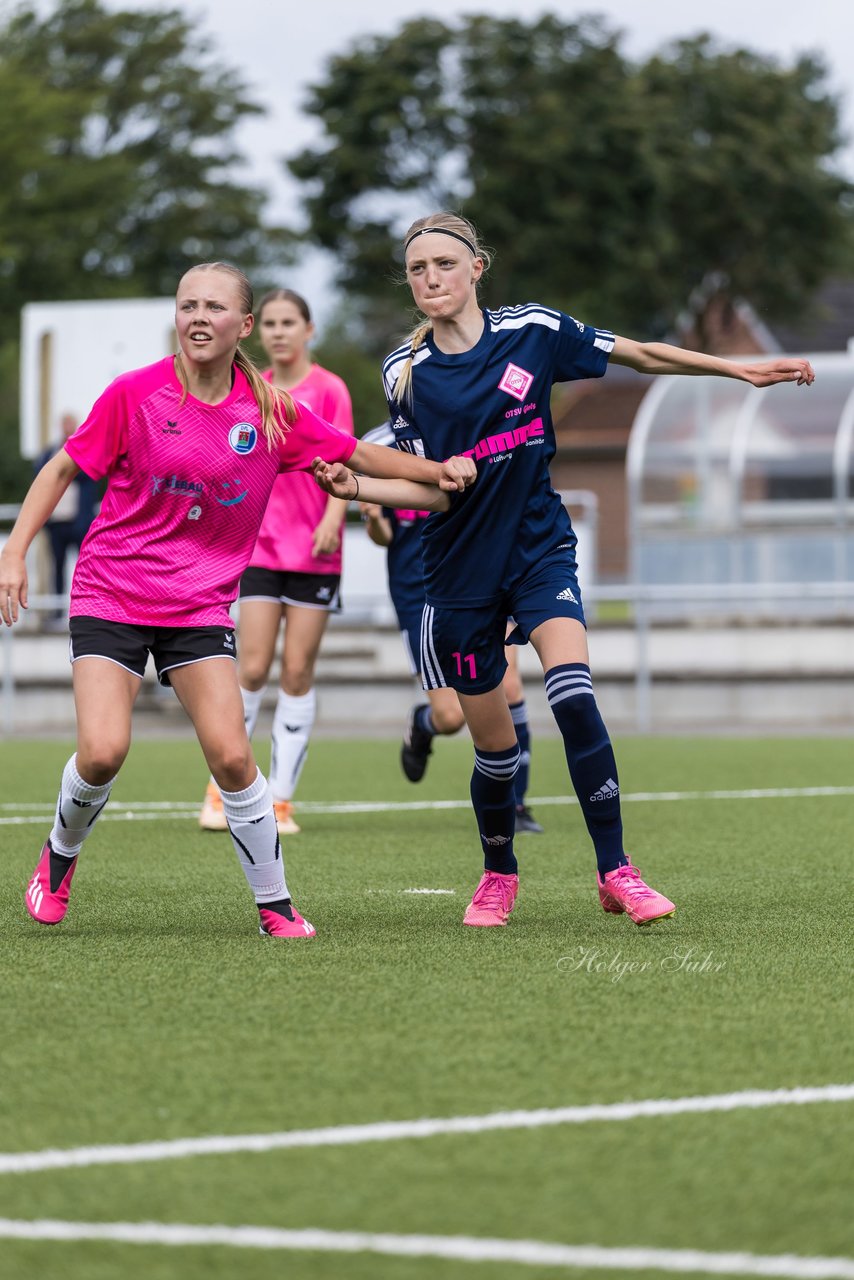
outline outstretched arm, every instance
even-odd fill
[[[450,504],[449,495],[437,485],[402,479],[388,478],[378,479],[362,475],[358,476],[342,463],[329,464],[316,457],[312,469],[317,484],[326,492],[338,498],[370,503],[393,508],[439,511],[447,510]],[[391,449],[381,448],[381,452],[393,453]]]
[[[60,449],[38,473],[25,498],[16,522],[0,555],[0,617],[8,626],[18,620],[19,607],[27,608],[28,587],[25,557],[32,540],[45,524],[79,470],[77,465],[64,450]]]
[[[687,350],[665,343],[643,343],[617,336],[610,358],[611,362],[627,366],[645,374],[717,375],[745,381],[756,387],[765,387],[784,382],[794,382],[798,385],[811,385],[815,377],[812,367],[806,359],[786,357],[766,362],[742,363]]]

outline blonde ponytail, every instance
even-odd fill
[[[261,428],[270,450],[284,439],[290,424],[295,421],[297,414],[295,403],[289,393],[285,390],[274,386],[264,378],[259,370],[238,344],[233,364],[244,374],[262,417]]]
[[[398,377],[393,393],[396,401],[400,404],[411,404],[412,398],[412,378],[413,360],[418,350],[432,329],[432,322],[428,320],[418,325],[408,336],[407,340],[410,345],[410,353]]]

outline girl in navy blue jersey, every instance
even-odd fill
[[[457,215],[442,212],[414,222],[403,240],[407,279],[424,321],[384,362],[383,375],[396,447],[435,461],[459,454],[474,458],[479,473],[475,485],[451,497],[426,522],[421,542],[426,601],[421,625],[421,669],[425,688],[455,688],[476,748],[471,792],[486,868],[464,918],[465,925],[505,926],[519,887],[514,851],[514,780],[520,752],[503,688],[505,618],[515,618],[514,643],[531,642],[542,664],[548,700],[563,739],[571,779],[596,851],[598,896],[604,909],[643,925],[674,914],[674,903],[645,884],[623,848],[618,776],[610,739],[597,707],[590,674],[584,614],[576,576],[575,537],[567,513],[550,482],[548,465],[556,449],[549,405],[553,383],[604,375],[609,360],[648,374],[719,375],[763,387],[782,382],[810,385],[815,375],[807,360],[786,358],[748,365],[658,343],[641,343],[592,327],[538,303],[486,311],[477,302],[477,284],[490,262],[472,225]],[[363,479],[339,464],[317,466],[318,482],[339,496],[398,507],[396,482]]]

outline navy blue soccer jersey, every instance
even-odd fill
[[[523,579],[545,554],[564,544],[574,548],[575,536],[567,513],[551,484],[548,466],[556,450],[550,407],[551,388],[557,382],[603,376],[614,344],[614,335],[537,304],[483,311],[485,326],[479,342],[469,351],[449,355],[438,350],[430,333],[413,358],[412,394],[398,402],[393,391],[409,352],[408,344],[395,349],[383,363],[383,378],[396,447],[439,462],[453,455],[467,454],[477,461],[477,482],[461,494],[452,495],[450,511],[433,514],[425,523],[422,538],[422,558],[426,600],[432,605],[455,608],[490,605]]]
[[[422,533],[425,521],[432,513],[415,510],[395,510],[384,508],[382,513],[388,520],[392,530],[392,540],[387,549],[387,566],[389,593],[398,618],[402,618],[423,608],[425,597],[421,551]]]
[[[382,507],[383,514],[389,522],[392,533],[392,540],[387,549],[387,568],[389,593],[398,618],[402,619],[422,610],[425,600],[421,555],[421,536],[425,520],[432,514],[426,510],[407,510]],[[363,439],[371,443],[391,447],[395,446],[394,434],[387,422],[363,434]]]

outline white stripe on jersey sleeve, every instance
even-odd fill
[[[540,324],[555,330],[559,329],[561,313],[538,304],[531,303],[513,307],[506,307],[493,311],[488,311],[491,331],[517,329],[530,322]],[[608,354],[614,349],[614,335],[609,331],[595,328],[594,346]],[[570,316],[576,325],[581,329],[583,324]]]
[[[518,316],[530,312],[537,312],[560,319],[560,312],[555,309],[536,303],[528,303],[509,307],[502,307],[488,312],[491,319],[497,321],[509,316]]]
[[[505,330],[516,330],[531,324],[538,324],[553,330],[560,330],[560,314],[543,308],[530,306],[526,308],[508,308],[494,313],[490,312],[490,331],[495,332]]]
[[[390,353],[385,359],[382,366],[382,375],[386,394],[390,397],[399,376],[402,365],[409,356],[409,346],[401,346]]]
[[[387,398],[391,398],[404,364],[410,357],[410,347],[406,345],[392,352],[385,360],[382,367],[383,380]],[[413,368],[429,357],[430,351],[426,344],[422,344],[413,358]]]

